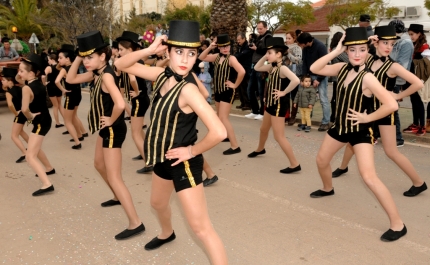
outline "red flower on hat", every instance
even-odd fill
[[[143,38],[144,42],[150,44],[155,40],[155,36],[153,31],[151,30],[149,30],[144,33]]]

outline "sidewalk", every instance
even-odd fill
[[[398,111],[401,124],[401,129],[404,129],[412,123],[412,112],[411,105],[409,97],[405,98],[400,102],[400,106]],[[430,144],[430,132],[423,136],[417,136],[411,133],[402,133],[404,140],[407,142],[421,143]],[[322,114],[322,108],[319,99],[315,105],[313,110],[312,119],[312,125],[317,127],[321,124]],[[231,111],[231,114],[239,115],[243,116],[250,113],[250,111],[243,111],[235,107],[241,104],[238,99],[234,101]],[[332,95],[332,83],[329,83],[328,88],[328,98],[331,99]],[[300,114],[298,113],[296,117],[298,122],[300,120]],[[215,109],[215,105],[213,104],[213,108]],[[298,124],[296,122],[295,126]]]

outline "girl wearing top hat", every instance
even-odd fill
[[[4,67],[1,74],[2,78],[2,84],[3,88],[6,92],[6,98],[8,106],[10,110],[15,116],[12,127],[11,138],[22,154],[15,163],[20,163],[25,160],[26,148],[19,137],[20,135],[27,144],[29,138],[27,133],[23,129],[25,122],[26,124],[27,119],[21,111],[22,95],[22,89],[15,77],[16,77],[17,73],[17,69]]]
[[[114,194],[114,199],[105,202],[100,205],[106,207],[117,205],[122,205],[126,213],[129,220],[128,228],[114,237],[118,240],[125,239],[143,232],[145,228],[143,224],[140,220],[133,204],[132,198],[122,179],[121,170],[122,165],[121,148],[126,136],[127,128],[124,119],[124,113],[125,103],[118,87],[118,81],[115,73],[109,63],[111,51],[107,44],[104,44],[100,31],[92,31],[87,33],[77,36],[77,40],[79,47],[79,55],[75,60],[71,67],[66,79],[70,84],[77,84],[87,82],[91,82],[91,103],[88,118],[89,128],[92,134],[99,131],[99,136],[96,141],[94,164],[95,167]],[[76,73],[82,61],[88,72],[81,74]]]
[[[392,94],[397,101],[415,92],[423,87],[423,83],[413,74],[397,63],[392,60],[389,56],[398,37],[393,26],[380,26],[375,28],[375,35],[378,39],[373,43],[376,50],[376,55],[368,58],[366,65],[382,85],[384,85],[386,90],[392,92],[396,82],[396,77],[398,76],[407,81],[410,85],[408,89],[403,91],[398,94]],[[398,151],[396,140],[396,136],[394,120],[394,112],[374,122],[379,128],[380,133],[383,140],[382,143],[385,154],[399,166],[411,180],[413,185],[408,191],[404,192],[404,196],[412,197],[417,195],[428,188],[426,184],[418,174],[408,158]],[[335,170],[332,175],[337,177],[348,171],[348,164],[354,153],[349,143],[345,151],[341,167]],[[374,105],[375,110],[379,108],[381,104],[379,100],[375,98]]]
[[[147,91],[146,80],[137,76],[125,72],[121,72],[122,88],[124,88],[124,92],[128,102],[131,102],[131,110],[130,115],[131,119],[132,137],[141,156],[144,160],[145,156],[143,150],[145,133],[142,130],[144,122],[144,117],[150,103]],[[117,38],[119,50],[119,54],[121,57],[133,52],[141,48],[139,41],[139,34],[129,31],[124,31],[121,37]],[[146,166],[136,172],[141,173],[148,173],[152,171],[152,166]],[[138,63],[144,65],[144,61],[139,59]]]
[[[31,195],[38,196],[54,191],[54,187],[47,176],[55,173],[55,169],[50,164],[45,154],[41,148],[44,137],[48,132],[50,130],[52,121],[46,102],[46,88],[39,79],[44,65],[43,59],[38,55],[32,54],[27,58],[23,59],[19,66],[18,74],[21,79],[26,82],[22,89],[22,101],[21,110],[28,122],[33,124],[33,129],[29,137],[26,154],[26,160],[35,172],[42,183],[42,187]],[[45,170],[42,166],[40,162],[45,166]]]
[[[175,189],[188,223],[196,235],[202,242],[209,256],[211,264],[228,264],[223,243],[215,231],[209,218],[202,182],[203,158],[201,154],[213,147],[226,137],[226,132],[221,122],[192,81],[191,70],[197,58],[198,48],[200,47],[198,22],[190,21],[170,21],[169,41],[166,36],[159,36],[148,48],[128,54],[116,61],[116,66],[121,70],[155,82],[155,86],[151,112],[151,123],[148,128],[145,141],[145,153],[147,157],[147,164],[154,164],[154,171],[152,176],[151,205],[156,211],[161,227],[161,233],[144,246],[146,250],[156,249],[164,244],[174,240],[176,236],[172,228],[170,201],[172,191]],[[167,49],[170,58],[169,65],[166,69],[158,67],[147,68],[136,62]],[[197,142],[196,122],[199,117],[208,129],[207,135]]]
[[[283,55],[288,48],[284,43],[283,38],[279,37],[267,38],[265,43],[267,50],[266,55],[261,58],[255,66],[255,70],[259,72],[267,72],[269,75],[267,85],[267,93],[264,98],[266,106],[262,123],[260,130],[259,144],[256,150],[247,156],[253,158],[259,155],[265,154],[265,146],[270,128],[272,128],[275,139],[278,143],[290,162],[290,167],[280,170],[281,173],[287,174],[302,170],[294,154],[291,146],[285,136],[284,127],[285,129],[285,116],[289,106],[289,98],[285,96],[296,87],[300,82],[297,76],[286,66],[282,64],[282,59]],[[267,60],[268,64],[264,64]]]
[[[54,118],[56,123],[55,128],[59,128],[65,126],[60,123],[59,117],[59,113],[63,116],[63,109],[61,103],[62,91],[56,86],[55,81],[61,69],[57,62],[58,58],[57,54],[52,53],[47,57],[49,65],[45,68],[44,72],[45,74],[44,83],[47,88],[48,95],[51,101],[53,106],[53,110]]]
[[[405,235],[407,230],[400,217],[393,199],[389,191],[377,176],[374,163],[373,134],[370,122],[382,119],[397,109],[398,104],[386,89],[381,85],[376,77],[370,73],[365,64],[368,54],[368,40],[365,28],[359,27],[347,28],[345,33],[335,50],[315,62],[310,69],[315,74],[326,76],[338,76],[338,86],[336,98],[336,106],[335,121],[333,125],[328,131],[324,139],[317,156],[317,165],[323,184],[323,188],[309,194],[313,198],[317,198],[334,195],[330,163],[334,155],[347,143],[351,145],[355,153],[359,170],[363,180],[376,197],[390,219],[390,229],[381,236],[381,241],[394,241]],[[349,63],[340,63],[332,65],[327,64],[346,50],[349,58]],[[378,109],[370,114],[366,114],[373,104],[372,94],[382,103]]]
[[[229,115],[235,94],[235,90],[241,83],[245,74],[245,70],[235,57],[230,54],[231,48],[230,39],[227,34],[217,35],[217,42],[212,42],[209,48],[205,50],[200,54],[199,59],[206,62],[214,63],[214,76],[213,78],[215,94],[215,103],[218,116],[224,125],[227,131],[228,138],[232,147],[222,153],[225,155],[229,155],[239,153],[241,151],[236,138],[233,127],[229,119]],[[219,48],[219,53],[209,54],[209,52],[215,48]]]
[[[418,92],[415,92],[410,95],[410,99],[412,106],[413,123],[403,130],[404,133],[414,133],[419,136],[423,136],[426,132],[425,115],[424,104]],[[414,60],[418,60],[423,59],[421,54],[424,50],[429,49],[426,39],[426,35],[424,34],[424,30],[423,25],[419,24],[410,24],[408,31],[409,36],[414,45],[413,59],[410,68],[410,72],[415,73],[415,65]],[[427,106],[427,116],[430,117],[430,103]]]
[[[88,134],[86,132],[81,121],[77,115],[78,108],[82,98],[80,84],[72,84],[67,82],[66,78],[70,71],[71,65],[76,57],[73,45],[63,44],[59,52],[59,64],[63,67],[56,78],[55,83],[65,96],[64,107],[63,113],[65,125],[68,132],[72,137],[71,141],[76,143],[72,147],[72,149],[81,149],[82,147],[81,143]]]

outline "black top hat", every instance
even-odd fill
[[[69,52],[74,53],[75,49],[74,45],[68,44],[62,44],[61,49],[57,52],[61,53],[59,52]]]
[[[200,34],[199,23],[195,21],[178,20],[174,20],[169,22],[169,37],[166,43],[171,46],[181,47],[196,48],[201,46],[200,38]]]
[[[104,48],[108,46],[110,44],[105,43],[101,34],[100,31],[91,31],[77,36],[78,48],[79,46],[78,51],[80,57],[88,56],[99,50]]]
[[[370,22],[370,16],[367,14],[363,14],[361,15],[360,16],[359,21],[362,22]]]
[[[32,65],[38,70],[42,71],[43,69],[44,64],[45,66],[45,61],[43,59],[40,55],[34,54],[32,53],[26,58],[21,59],[26,62],[31,64]]]
[[[4,67],[2,71],[1,76],[6,77],[15,78],[18,72],[19,71],[15,68],[10,68]]]
[[[367,35],[367,31],[365,27],[351,27],[346,29],[345,34],[346,34],[345,38],[343,42],[343,45],[347,46],[354,45],[367,44],[371,41],[369,41]]]
[[[282,37],[272,37],[270,38],[266,38],[265,43],[266,48],[268,49],[277,48],[281,48],[287,50],[288,48],[289,47],[285,45],[284,40]]]
[[[388,26],[381,26],[375,27],[375,29],[374,34],[377,35],[379,40],[387,40],[400,39],[400,37],[396,35],[396,30],[394,26],[386,25]]]
[[[231,44],[229,35],[227,34],[222,34],[217,36],[217,44],[220,48],[221,47],[227,46]]]
[[[124,41],[128,41],[132,43],[133,43],[139,47],[141,47],[140,43],[139,42],[139,35],[136,33],[129,31],[123,31],[122,36],[117,38],[116,40],[117,42]]]
[[[408,31],[412,31],[416,33],[424,33],[423,25],[419,24],[410,24],[409,29],[408,27]]]
[[[117,41],[113,41],[111,47],[117,49],[119,48],[118,43]]]

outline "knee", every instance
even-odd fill
[[[377,185],[378,181],[378,176],[377,178],[376,172],[370,172],[369,173],[361,174],[363,179],[363,180],[367,186],[371,189]]]
[[[316,163],[318,168],[323,168],[327,166],[328,164],[329,166],[329,161],[323,156],[319,154],[318,154],[316,158]]]
[[[285,138],[282,134],[278,134],[274,133],[273,135],[275,139],[275,141],[279,143],[281,141]]]
[[[105,166],[104,162],[99,160],[94,160],[94,167],[95,167],[98,172],[99,170],[99,172],[104,170]]]
[[[169,204],[151,197],[150,202],[151,207],[158,212],[162,212],[168,209],[169,208]]]
[[[207,236],[210,232],[212,228],[210,224],[205,224],[205,222],[201,222],[201,220],[191,220],[193,221],[189,222],[190,227],[193,231],[196,236],[201,240],[202,240],[207,237]]]

